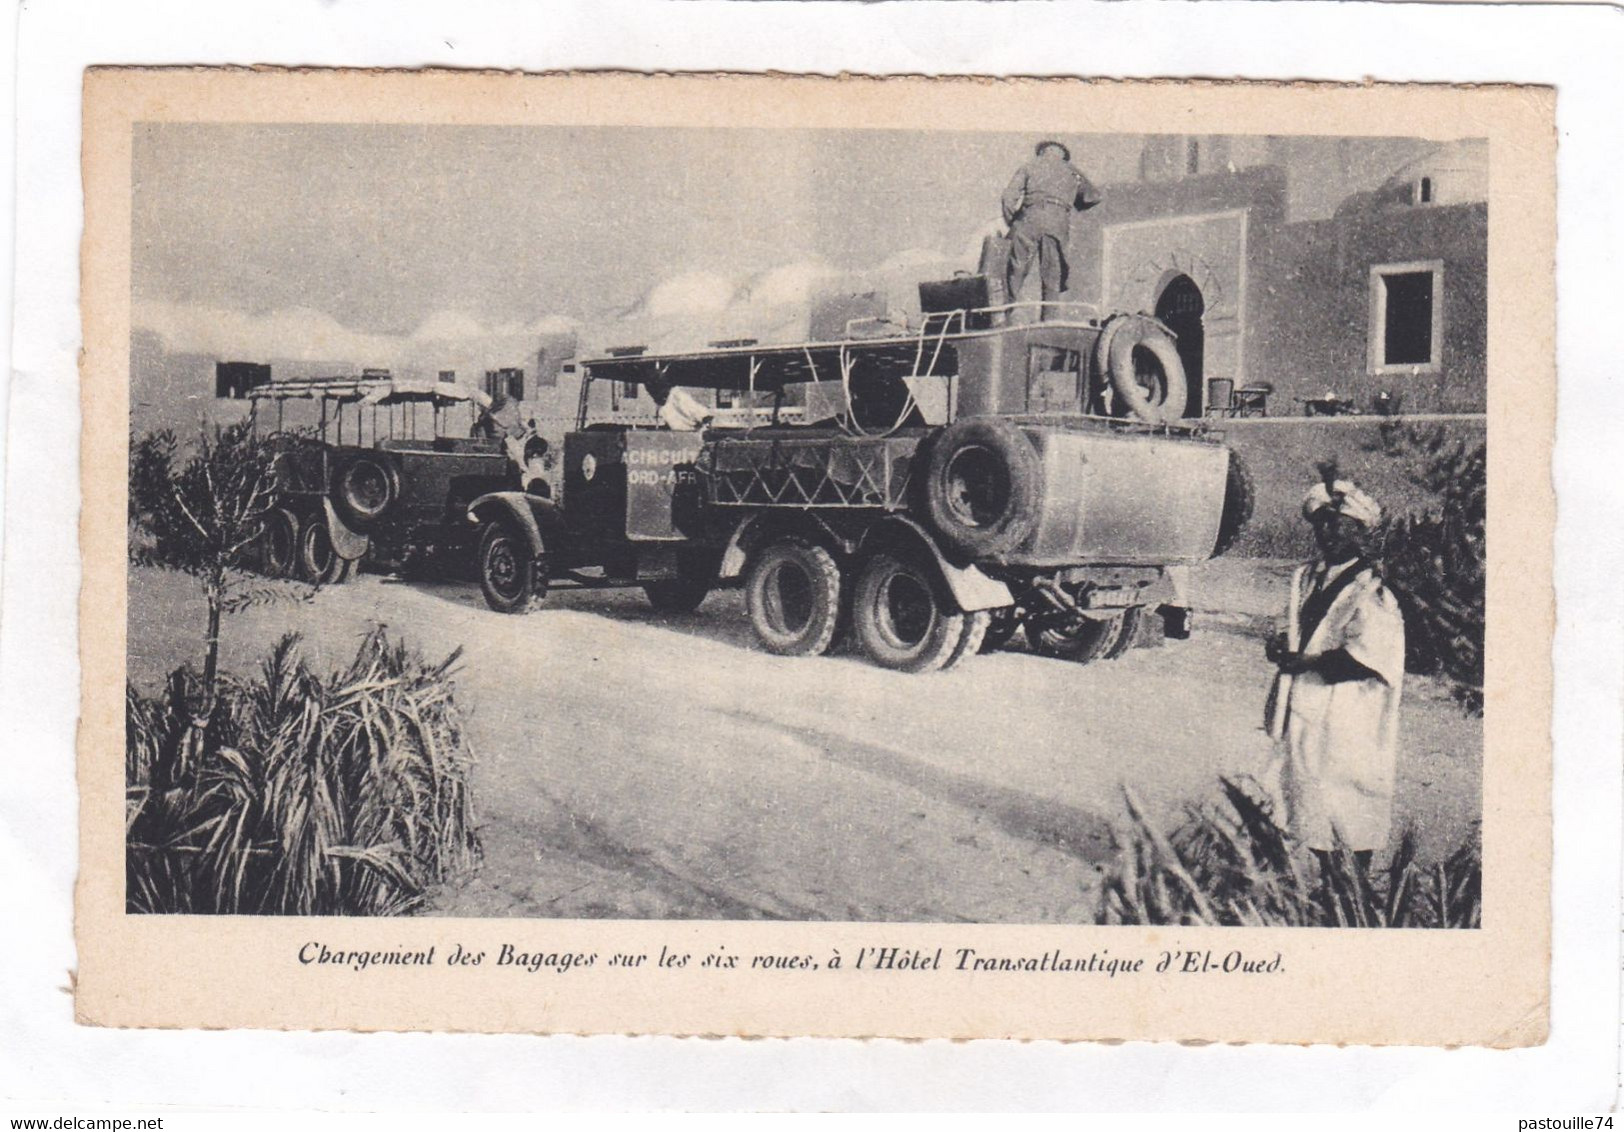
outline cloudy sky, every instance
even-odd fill
[[[716,336],[789,337],[811,294],[834,288],[876,286],[906,295],[915,281],[973,266],[981,235],[998,224],[998,193],[1036,140],[1030,133],[517,127],[155,124],[137,127],[134,142],[133,291],[135,327],[161,335],[166,351],[267,360],[288,358],[429,369],[445,365],[523,364],[524,355],[494,357],[551,330],[580,329],[584,348],[641,340],[667,346],[680,329],[691,344]],[[1135,135],[1068,136],[1077,164],[1103,185],[1135,178],[1141,139]]]

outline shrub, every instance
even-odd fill
[[[1124,789],[1130,826],[1117,835],[1117,862],[1106,872],[1097,918],[1103,924],[1475,928],[1481,925],[1481,857],[1476,833],[1445,862],[1425,868],[1416,861],[1414,831],[1406,831],[1389,865],[1366,876],[1345,848],[1330,854],[1326,873],[1299,858],[1260,789],[1222,777],[1223,803],[1189,807],[1182,825],[1168,838],[1150,821],[1131,790]]]
[[[127,688],[127,910],[133,912],[384,915],[406,912],[421,902],[428,887],[466,872],[478,860],[466,779],[473,758],[454,702],[451,678],[460,650],[436,665],[388,639],[381,627],[367,635],[350,667],[323,677],[305,664],[294,634],[279,641],[254,680],[221,677],[210,708],[198,718],[207,687],[191,670],[177,670],[156,699]]]
[[[1446,675],[1454,684],[1456,698],[1473,711],[1482,710],[1486,563],[1486,445],[1450,441],[1442,428],[1424,429],[1392,422],[1383,426],[1380,438],[1386,452],[1415,461],[1408,478],[1438,497],[1438,509],[1389,519],[1379,533],[1383,574],[1400,602],[1406,621],[1406,667],[1414,673]]]

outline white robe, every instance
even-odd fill
[[[674,431],[699,431],[712,417],[714,412],[682,388],[672,388],[664,404],[659,407],[657,415],[666,426]]]
[[[1351,850],[1383,849],[1389,836],[1396,762],[1398,718],[1405,658],[1403,618],[1395,597],[1367,567],[1338,594],[1309,639],[1299,646],[1309,659],[1340,648],[1377,675],[1368,678],[1329,683],[1312,670],[1292,677],[1278,676],[1270,699],[1285,696],[1284,712],[1271,712],[1280,763],[1280,783],[1289,831],[1309,849],[1332,850],[1339,842]],[[1305,603],[1314,591],[1335,580],[1344,567],[1332,567],[1322,584],[1316,585],[1319,565],[1301,566],[1292,588],[1303,600],[1287,610],[1288,622],[1295,631]]]

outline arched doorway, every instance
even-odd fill
[[[1185,372],[1188,385],[1188,412],[1192,415],[1201,415],[1204,405],[1204,332],[1203,328],[1204,300],[1199,287],[1188,275],[1181,274],[1172,279],[1163,289],[1157,301],[1154,314],[1176,335],[1178,353]]]

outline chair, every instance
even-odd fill
[[[1210,378],[1207,382],[1207,415],[1213,417],[1264,417],[1268,416],[1267,399],[1274,390],[1272,384],[1260,383],[1237,388],[1232,378]]]
[[[1267,399],[1274,390],[1270,383],[1260,383],[1243,387],[1235,391],[1231,415],[1238,417],[1268,417]]]

